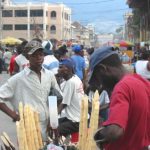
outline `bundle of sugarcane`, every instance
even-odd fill
[[[14,145],[11,141],[8,135],[4,132],[3,132],[1,136],[1,140],[4,146],[4,149],[2,145],[1,146],[1,150],[16,150]]]
[[[19,150],[38,150],[42,148],[43,147],[42,140],[41,131],[39,121],[39,117],[37,112],[33,111],[33,110],[29,105],[25,105],[25,107],[24,108],[22,103],[19,103],[19,109],[20,121],[18,122],[16,122],[17,129],[17,133],[19,148]]]
[[[98,91],[96,91],[94,97],[92,101],[92,111],[91,116],[89,129],[86,128],[88,128],[87,121],[88,120],[87,115],[88,106],[87,102],[88,103],[86,98],[84,96],[84,100],[82,101],[81,110],[80,129],[79,127],[79,142],[78,149],[81,150],[96,150],[96,145],[94,141],[93,136],[97,129],[98,129],[99,115],[99,106],[100,108],[99,101],[99,96]]]

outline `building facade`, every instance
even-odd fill
[[[4,37],[10,36],[18,38],[23,38],[29,40],[34,39],[32,38],[48,39],[65,40],[69,40],[71,37],[71,10],[70,8],[63,4],[53,4],[45,3],[39,4],[31,3],[23,4],[19,4],[5,3],[2,12],[2,25],[1,38],[6,38]]]
[[[143,41],[147,42],[145,41],[150,41],[149,38],[150,40],[150,0],[127,0],[127,4],[128,2],[129,7],[133,9],[133,12],[136,10],[139,12],[140,19],[139,23],[140,24],[135,25],[137,26],[139,25],[140,33],[139,41],[141,42]],[[134,18],[135,14],[136,15],[134,12],[133,15]],[[135,31],[135,28],[134,29]]]

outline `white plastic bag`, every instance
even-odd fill
[[[57,103],[57,97],[55,96],[50,96],[48,97],[49,107],[50,120],[50,124],[52,128],[53,129],[57,129],[58,125],[58,118]]]

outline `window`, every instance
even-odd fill
[[[15,10],[15,17],[27,17],[27,10]]]
[[[2,17],[12,17],[13,15],[13,11],[11,10],[3,10],[2,13]]]
[[[69,16],[66,12],[65,14],[65,19],[68,20],[69,20]]]
[[[30,16],[33,17],[38,17],[43,16],[43,10],[30,10]]]
[[[19,24],[15,25],[15,30],[27,30],[27,25],[25,24]]]
[[[53,24],[50,28],[50,33],[52,34],[56,34],[56,26],[54,25]]]
[[[9,24],[4,24],[3,26],[3,30],[13,30],[13,25]]]
[[[51,14],[51,18],[56,18],[56,11],[52,11]]]
[[[30,30],[35,30],[40,29],[38,30],[43,30],[43,24],[31,24],[30,26]]]

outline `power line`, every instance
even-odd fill
[[[91,12],[93,11],[89,12],[91,11],[85,12],[80,12],[72,14],[73,15],[79,15],[79,13],[84,13],[82,14],[87,13],[85,14],[89,13],[92,14],[101,13],[105,13],[110,12],[119,11],[130,10],[127,8],[122,8],[124,9],[119,9],[109,10],[101,11]]]
[[[104,0],[100,1],[94,1],[90,2],[78,3],[65,3],[63,4],[70,5],[86,5],[97,4],[107,2],[114,1],[116,0]],[[54,2],[52,3],[56,3],[58,2]]]

